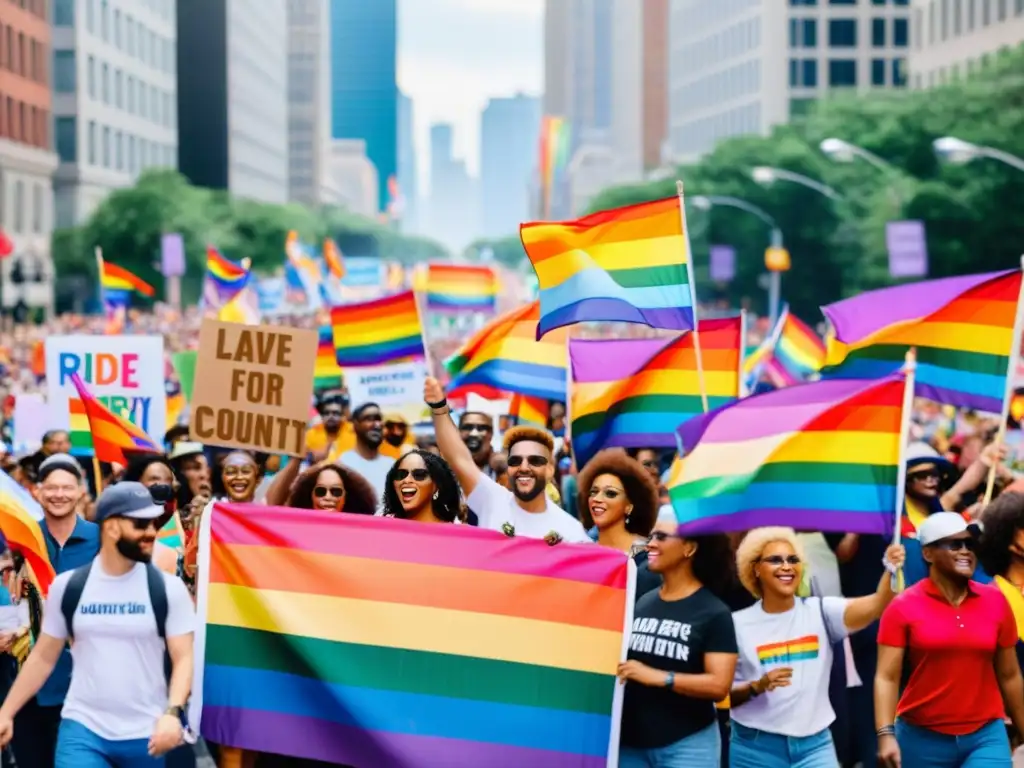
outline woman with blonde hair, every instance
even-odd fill
[[[736,556],[738,575],[743,586],[758,600],[754,605],[733,614],[740,656],[731,693],[732,721],[730,748],[730,768],[836,768],[837,758],[829,727],[836,717],[828,697],[833,645],[877,620],[894,596],[890,577],[904,564],[905,552],[901,544],[888,547],[883,562],[886,570],[874,594],[857,598],[823,597],[796,598],[806,560],[801,542],[792,528],[769,527],[750,530],[739,545]]]

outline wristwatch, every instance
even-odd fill
[[[664,687],[670,689],[674,687],[675,677],[675,672],[669,672],[666,676],[664,683]]]
[[[180,719],[183,713],[183,708],[180,706],[172,705],[167,707],[164,714]]]
[[[754,698],[760,695],[762,692],[758,690],[757,686],[760,680],[750,683],[750,698]]]

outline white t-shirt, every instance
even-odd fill
[[[499,531],[506,522],[514,527],[515,535],[533,538],[543,538],[553,531],[558,533],[565,542],[593,543],[581,523],[545,496],[547,503],[546,509],[539,513],[527,512],[518,505],[512,492],[506,489],[481,472],[476,486],[466,499],[467,506],[475,512],[479,520],[479,527]]]
[[[374,460],[367,460],[353,449],[342,454],[339,458],[339,462],[364,476],[374,489],[377,495],[378,507],[380,506],[386,483],[386,476],[396,460],[379,454]]]
[[[80,723],[102,738],[115,741],[149,738],[158,719],[168,706],[168,691],[164,665],[165,643],[158,635],[150,601],[145,565],[139,563],[123,576],[111,576],[105,573],[97,556],[85,585],[74,620],[74,638],[71,650],[74,665],[69,691],[62,710],[62,717]],[[165,628],[167,638],[193,633],[195,626],[195,608],[184,583],[174,576],[162,573],[167,588],[168,612]],[[42,632],[60,640],[68,639],[67,627],[60,605],[72,571],[60,574],[51,586],[44,612]]]
[[[784,613],[765,613],[761,602],[733,614],[739,652],[735,676],[735,685],[756,681],[773,668],[790,667],[793,671],[791,685],[767,692],[731,710],[731,718],[743,726],[785,736],[800,737],[812,735],[828,728],[836,718],[829,698],[829,683],[833,657],[832,643],[842,641],[848,634],[843,618],[849,600],[837,597],[797,599],[793,609]]]

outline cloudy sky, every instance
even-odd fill
[[[491,96],[512,96],[518,91],[538,96],[543,88],[543,0],[400,0],[398,27],[399,56],[398,77],[400,88],[414,100],[416,143],[421,192],[426,192],[429,161],[429,126],[438,122],[453,123],[455,131],[455,154],[466,161],[471,173],[476,174],[479,166],[479,139],[480,113]]]

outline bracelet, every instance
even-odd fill
[[[757,688],[757,686],[760,681],[759,679],[758,681],[754,681],[749,684],[750,692],[750,698],[754,698],[762,694]]]
[[[443,408],[447,406],[447,401],[446,397],[440,401],[436,403],[427,402],[428,407],[433,411]]]
[[[896,575],[898,571],[898,568],[884,557],[883,556],[882,563],[886,571],[893,575]]]
[[[888,725],[877,729],[876,736],[880,738],[884,736],[895,736],[895,729],[893,725]]]

